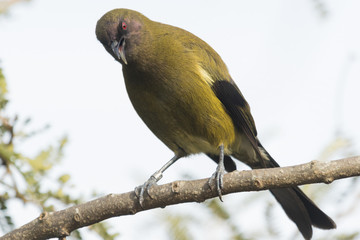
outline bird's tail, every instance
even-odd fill
[[[312,226],[323,229],[331,229],[336,228],[335,222],[321,210],[317,207],[315,203],[305,195],[305,194],[300,188],[296,187],[272,189],[269,190],[280,204],[289,218],[295,223],[305,239],[311,239],[312,235]],[[263,149],[268,156],[270,161],[266,161],[266,168],[274,168],[279,166],[273,158],[266,151],[259,142],[259,147]],[[232,155],[236,158],[236,154]]]

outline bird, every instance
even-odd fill
[[[177,27],[151,20],[142,14],[134,10],[119,8],[105,13],[98,21],[96,25],[96,37],[112,57],[122,65],[122,70],[127,92],[134,109],[150,130],[174,153],[174,157],[156,172],[138,189],[140,205],[144,205],[144,195],[152,185],[156,184],[161,178],[165,170],[178,160],[191,155],[201,153],[205,154],[217,164],[216,170],[208,181],[215,181],[217,193],[221,199],[221,191],[223,187],[223,174],[236,170],[234,159],[241,161],[253,169],[268,168],[276,168],[280,165],[272,158],[259,141],[255,124],[249,105],[235,82],[230,75],[227,67],[217,52],[203,40],[188,31]],[[298,186],[279,189],[270,189],[271,193],[280,204],[289,218],[294,222],[305,239],[311,239],[313,232],[312,226],[323,229],[331,229],[336,228],[335,222],[319,208]]]

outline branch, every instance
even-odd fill
[[[17,229],[1,237],[0,240],[35,239],[45,239],[57,237],[63,239],[76,229],[94,224],[109,218],[118,216],[134,214],[146,210],[187,202],[201,202],[211,198],[217,197],[217,192],[214,186],[209,187],[207,178],[202,180],[184,181],[177,181],[162,185],[152,187],[149,192],[150,196],[145,196],[144,209],[140,206],[134,191],[120,194],[110,194],[92,201],[78,205],[56,212],[43,212],[39,217]],[[295,166],[279,168],[250,170],[244,171],[235,171],[224,175],[224,187],[222,191],[224,195],[231,193],[247,191],[257,191],[275,188],[280,188],[313,183],[332,183],[334,180],[356,176],[360,176],[360,156],[328,162],[311,161],[312,162]]]

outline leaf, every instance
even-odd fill
[[[4,109],[8,101],[6,98],[6,95],[8,91],[7,86],[7,84],[1,68],[0,69],[0,109]]]
[[[61,175],[58,179],[58,181],[62,184],[64,184],[70,180],[70,175],[68,174],[65,174]]]

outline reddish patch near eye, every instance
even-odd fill
[[[122,22],[122,29],[125,30],[127,29],[127,24],[124,22]]]

